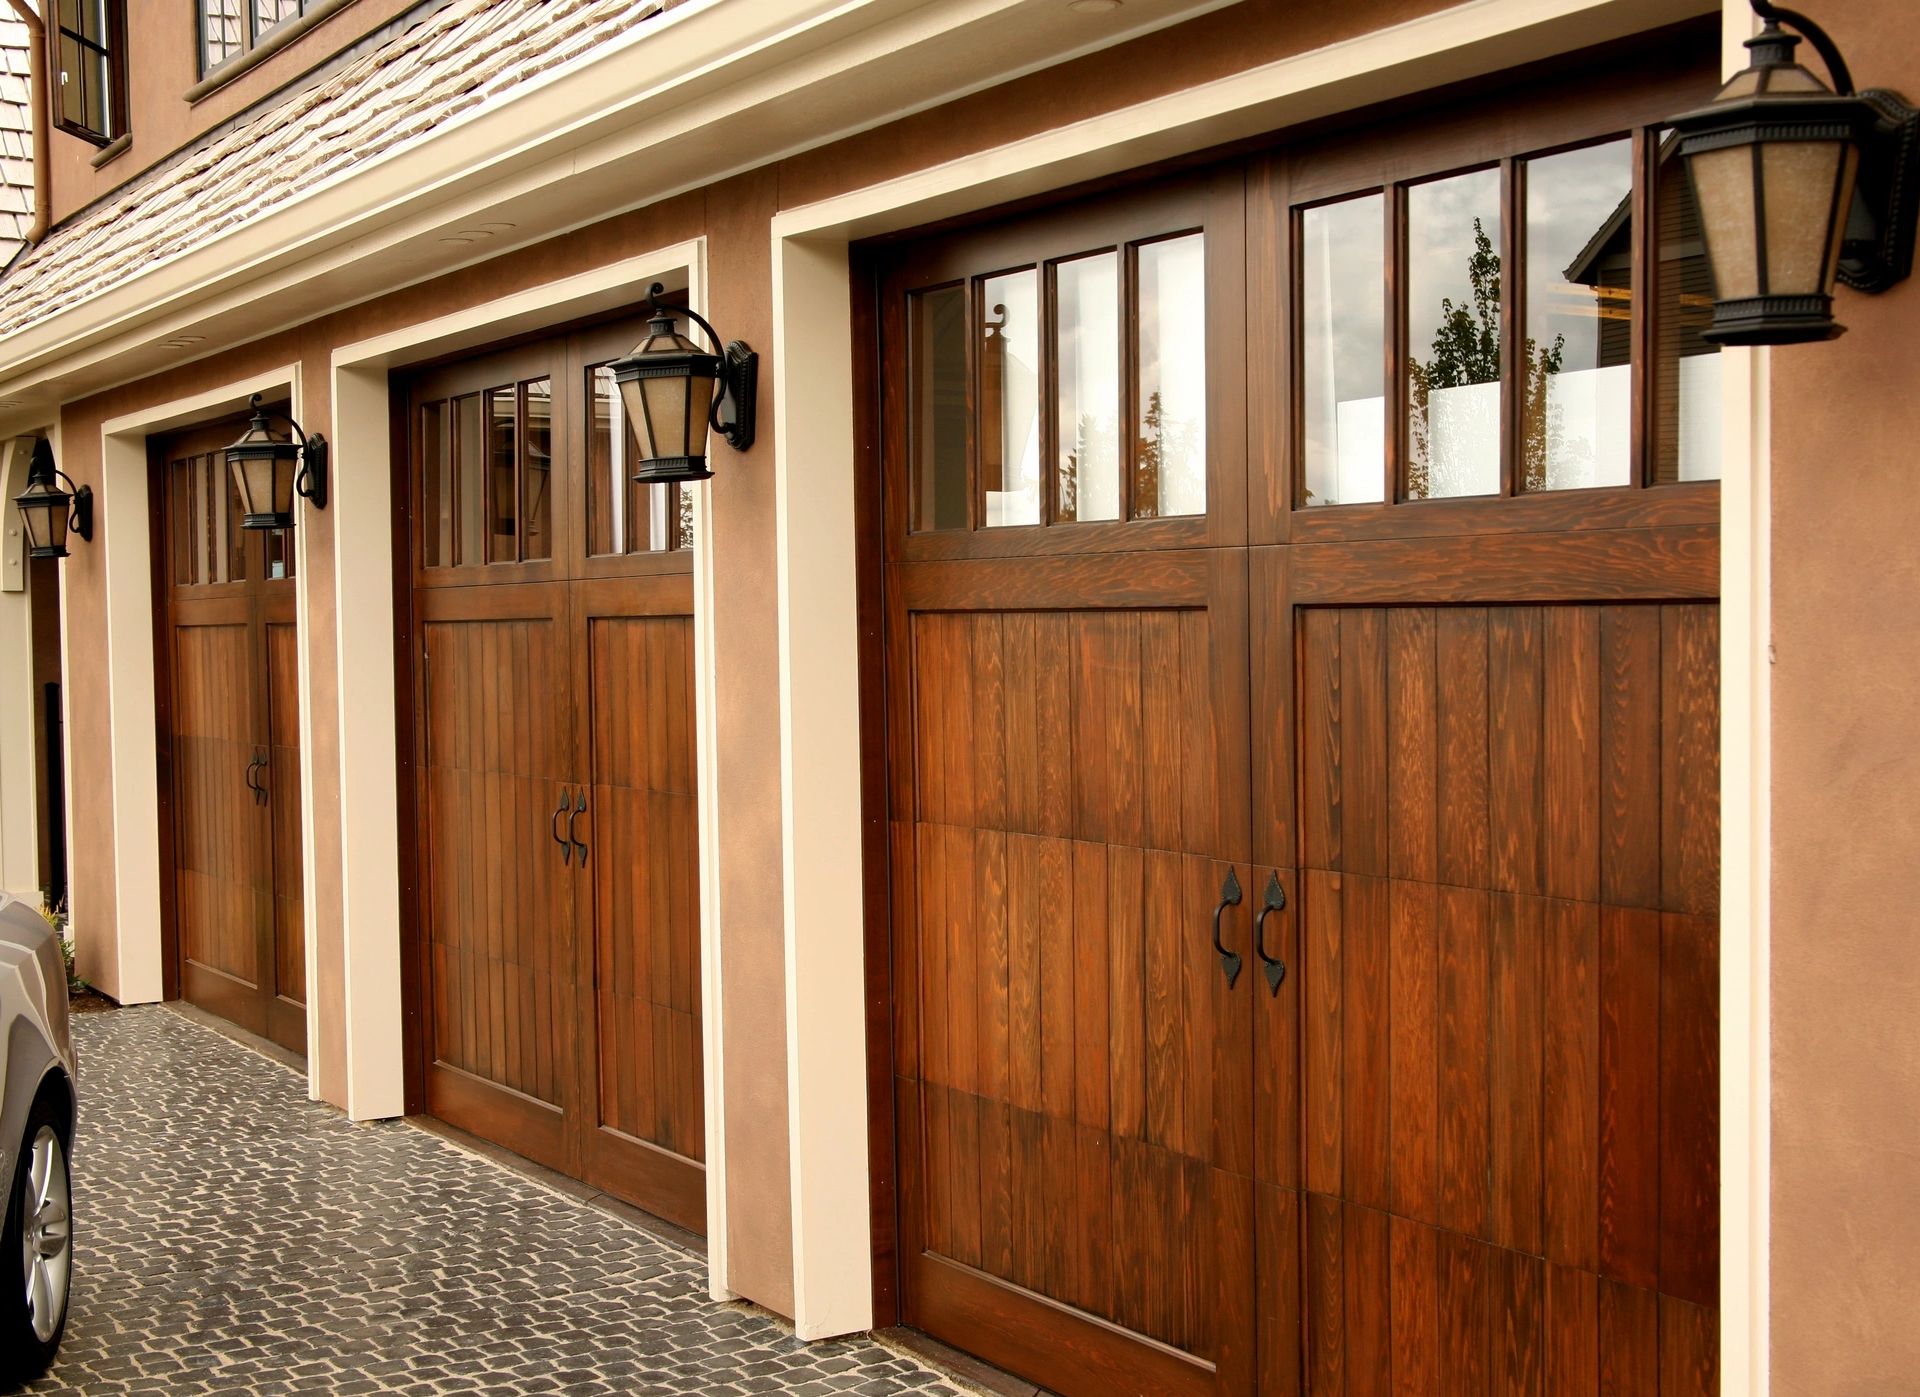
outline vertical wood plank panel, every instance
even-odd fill
[[[1542,1104],[1544,1033],[1542,1006],[1543,947],[1546,904],[1542,899],[1501,894],[1494,897],[1491,959],[1490,1086],[1491,1126],[1491,1240],[1501,1246],[1535,1255],[1541,1251],[1542,1203]]]
[[[1656,609],[1643,606],[1608,606],[1600,612],[1601,691],[1600,759],[1601,763],[1600,898],[1610,905],[1635,907],[1656,907],[1660,893],[1660,695],[1656,677],[1660,672],[1660,622]]]
[[[1392,1206],[1399,1215],[1429,1223],[1437,1221],[1438,1019],[1437,889],[1431,884],[1395,880],[1391,886],[1391,936],[1390,975],[1391,1037],[1390,1078]]]
[[[1662,607],[1661,759],[1662,905],[1665,909],[1709,917],[1717,911],[1719,875],[1718,766],[1718,613],[1713,606],[1690,605]]]
[[[1544,610],[1543,661],[1543,885],[1548,896],[1592,902],[1599,896],[1600,739],[1599,612],[1592,607],[1553,607]]]
[[[1342,869],[1342,834],[1340,614],[1327,608],[1301,612],[1300,718],[1301,860],[1306,869]]]
[[[1663,1293],[1704,1306],[1717,1305],[1719,1262],[1719,1104],[1718,925],[1709,918],[1668,914],[1662,917],[1660,968],[1659,1114],[1660,1204],[1659,1287]]]
[[[1350,873],[1384,875],[1388,870],[1388,735],[1387,638],[1384,614],[1378,609],[1353,609],[1339,612],[1339,745],[1338,750],[1341,868]]]
[[[1345,874],[1341,945],[1343,987],[1341,1000],[1343,1083],[1342,1123],[1345,1197],[1369,1208],[1386,1209],[1390,1204],[1390,1113],[1389,898],[1385,879]]]
[[[1604,908],[1600,926],[1600,1017],[1599,1258],[1603,1276],[1650,1289],[1658,1279],[1660,917],[1655,911]]]
[[[1311,869],[1304,871],[1305,927],[1299,990],[1304,1007],[1306,1151],[1306,1187],[1315,1193],[1338,1194],[1341,1188],[1343,1144],[1342,1111],[1343,1084],[1342,1061],[1342,881],[1339,875]]]
[[[1598,1166],[1600,1030],[1599,909],[1593,905],[1551,901],[1546,908],[1545,997],[1544,1170],[1543,1202],[1545,1255],[1563,1266],[1592,1270],[1598,1263]]]
[[[1540,892],[1543,884],[1542,755],[1543,691],[1542,611],[1537,608],[1494,608],[1489,614],[1489,815],[1493,888],[1526,895]]]
[[[1438,877],[1437,832],[1437,737],[1436,612],[1426,608],[1395,608],[1389,615],[1389,755],[1388,788],[1390,870],[1394,878],[1430,881]]]
[[[1487,895],[1473,890],[1443,887],[1438,894],[1439,1045],[1438,1198],[1441,1225],[1470,1236],[1484,1236],[1487,1228],[1489,1195],[1489,935]]]
[[[1485,610],[1466,608],[1440,611],[1436,625],[1437,721],[1438,740],[1436,774],[1438,877],[1441,883],[1473,888],[1488,887],[1491,874],[1489,812],[1488,622]]]

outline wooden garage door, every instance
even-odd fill
[[[1590,92],[1551,82],[1180,180],[876,250],[894,1088],[901,1316],[1060,1393],[1698,1393],[1717,1389],[1717,358],[1702,340],[1698,225],[1659,116],[1711,92],[1714,48],[1704,29],[1659,64],[1607,69]]]
[[[304,1052],[306,1020],[297,653],[292,536],[242,530],[241,511],[221,451],[242,433],[244,422],[231,421],[155,442],[151,457],[164,490],[161,554],[165,591],[168,679],[162,701],[167,737],[166,803],[176,984],[184,999],[297,1052]]]
[[[642,333],[623,324],[434,369],[410,383],[419,731],[420,878],[428,1109],[438,1116],[694,1229],[704,1226],[704,1130],[699,995],[696,813],[693,774],[690,499],[670,488],[631,485],[633,448],[606,365]]]

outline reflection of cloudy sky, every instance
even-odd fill
[[[1423,360],[1430,354],[1433,338],[1441,323],[1443,299],[1451,299],[1456,307],[1472,308],[1472,288],[1468,268],[1474,248],[1474,222],[1478,218],[1497,252],[1501,241],[1500,176],[1496,168],[1418,184],[1408,189],[1409,211],[1409,352]]]
[[[1631,142],[1623,139],[1528,162],[1527,178],[1527,223],[1528,334],[1544,347],[1557,335],[1566,336],[1564,367],[1569,370],[1597,365],[1599,320],[1589,315],[1554,315],[1553,308],[1572,302],[1564,275],[1596,233],[1617,211],[1631,189]]]

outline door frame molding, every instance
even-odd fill
[[[164,621],[166,598],[156,590],[155,518],[159,498],[151,488],[150,440],[204,422],[243,412],[253,394],[286,393],[296,419],[303,413],[301,367],[291,362],[196,394],[164,401],[102,422],[100,434],[102,546],[108,664],[107,699],[112,776],[114,913],[111,940],[117,997],[122,1004],[155,1002],[167,996],[175,925],[161,855],[169,845],[162,816],[158,687],[162,670],[157,634]],[[305,529],[296,529],[296,621],[298,629],[303,912],[308,928],[314,927],[316,896],[311,735],[309,587]],[[315,983],[315,938],[309,933],[305,945],[308,984]],[[308,1044],[315,1042],[318,996],[308,994]],[[308,1094],[318,1099],[317,1054],[309,1051]],[[139,525],[114,535],[114,513]]]
[[[891,1091],[871,1100],[870,1084],[891,1076],[891,1036],[870,1031],[887,986],[887,892],[863,896],[871,836],[848,792],[860,787],[862,690],[878,661],[879,635],[856,620],[878,605],[878,568],[863,557],[879,536],[862,515],[870,465],[871,371],[859,362],[871,347],[873,317],[849,258],[853,242],[968,213],[1431,88],[1606,42],[1719,9],[1732,46],[1753,24],[1742,0],[1479,0],[776,214],[772,226],[781,724],[796,1333],[805,1339],[892,1323],[898,1318],[893,1230],[875,1225],[895,1204]],[[1730,1390],[1766,1391],[1766,928],[1765,767],[1734,777],[1767,749],[1766,674],[1754,651],[1765,644],[1765,363],[1756,395],[1730,394],[1723,478],[1722,599],[1741,599],[1742,614],[1722,631],[1722,1370]],[[868,1028],[865,1052],[845,1058],[850,1024]],[[795,733],[805,732],[807,750],[795,762]],[[841,641],[858,631],[850,666]]]
[[[707,308],[707,241],[698,236],[334,348],[331,355],[332,438],[340,473],[333,505],[339,699],[340,801],[356,815],[342,827],[342,932],[346,1105],[355,1121],[397,1116],[418,1105],[420,1036],[408,1024],[418,1014],[413,956],[417,940],[417,901],[407,881],[402,810],[410,810],[410,679],[399,662],[410,641],[411,577],[395,538],[396,480],[404,490],[404,442],[395,440],[391,371],[644,302],[653,281],[686,290],[695,309]],[[701,963],[705,1068],[709,1290],[714,1299],[732,1298],[727,1283],[719,883],[712,528],[703,492],[694,492],[694,622]]]

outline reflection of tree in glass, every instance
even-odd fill
[[[1111,418],[1085,412],[1080,415],[1075,426],[1074,449],[1068,453],[1058,481],[1058,518],[1065,520],[1079,520],[1083,492],[1082,471],[1088,464],[1109,463],[1116,459],[1116,425]]]
[[[1162,392],[1156,389],[1149,397],[1142,424],[1146,434],[1139,439],[1135,467],[1135,518],[1158,517],[1163,499],[1162,471],[1176,469],[1193,460],[1198,436],[1192,420],[1166,422]]]
[[[1409,498],[1427,498],[1431,492],[1430,394],[1434,391],[1500,381],[1501,261],[1480,218],[1474,219],[1474,249],[1467,259],[1472,309],[1443,297],[1441,321],[1433,337],[1431,357],[1425,362],[1409,359],[1410,422],[1407,488]],[[1526,405],[1522,447],[1523,489],[1542,489],[1560,414],[1548,397],[1550,379],[1563,367],[1565,336],[1557,333],[1551,346],[1543,349],[1529,336],[1523,346]]]
[[[679,541],[678,546],[684,549],[691,549],[694,543],[693,526],[692,499],[691,489],[679,486],[676,491],[677,499],[677,520]]]

